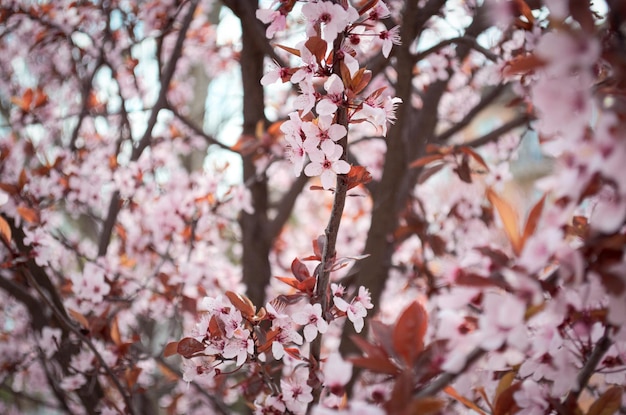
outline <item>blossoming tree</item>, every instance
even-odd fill
[[[623,2],[490,0],[277,0],[47,1],[0,1],[0,252],[0,413],[29,412],[127,414],[151,413],[364,414],[611,414],[626,412],[626,176],[626,7]]]

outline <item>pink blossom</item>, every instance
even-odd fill
[[[227,340],[224,346],[222,354],[224,358],[236,358],[236,365],[241,366],[247,359],[247,354],[254,354],[254,343],[250,336],[250,332],[246,328],[241,330],[237,330],[234,337]]]
[[[283,399],[287,408],[288,409],[296,414],[305,414],[309,402],[313,401],[312,389],[306,382],[306,377],[302,376],[294,376],[294,378],[284,378],[280,381]]]
[[[302,129],[306,136],[305,148],[316,148],[322,141],[329,139],[336,142],[347,135],[347,129],[342,125],[332,123],[333,117],[329,115],[324,116],[321,115],[317,118],[317,122],[307,122],[302,124]]]
[[[326,96],[316,104],[316,110],[319,115],[333,115],[337,110],[338,106],[343,104],[344,96],[344,87],[343,82],[339,76],[333,73],[324,83],[324,87],[327,92]]]
[[[294,329],[292,323],[289,323],[289,325],[282,326],[278,328],[278,332],[274,338],[272,344],[272,352],[274,359],[278,360],[282,359],[285,353],[284,347],[294,344],[300,345],[303,343],[303,339],[301,335]]]
[[[396,26],[389,30],[390,31],[385,30],[379,33],[378,37],[382,42],[382,52],[384,57],[388,58],[391,51],[393,45],[401,45],[401,40],[399,34],[399,26]]]
[[[92,303],[97,304],[101,303],[103,299],[110,291],[110,287],[105,278],[105,273],[103,269],[91,262],[87,262],[85,265],[82,273],[73,273],[71,276],[72,284],[72,289],[78,298],[91,301]]]
[[[357,302],[353,301],[350,303],[348,303],[343,299],[339,297],[333,297],[334,305],[341,311],[346,312],[348,318],[353,324],[356,332],[360,333],[364,325],[364,318],[368,314],[366,309],[361,302]]]
[[[304,326],[304,336],[307,342],[312,342],[317,336],[318,332],[322,334],[326,332],[328,328],[328,324],[322,316],[322,311],[321,306],[318,302],[314,304],[306,304],[303,308],[292,315],[293,321],[296,323]]]
[[[304,81],[311,82],[313,81],[313,76],[318,72],[319,68],[316,56],[312,54],[310,50],[306,47],[304,42],[299,44],[300,56],[302,61],[304,65],[299,68],[291,77],[291,82],[295,84],[300,83]]]
[[[347,174],[350,169],[350,165],[344,160],[339,160],[343,153],[343,148],[330,140],[325,140],[321,146],[321,150],[315,149],[309,149],[308,151],[311,162],[306,166],[304,172],[308,177],[321,176],[322,186],[326,189],[330,189],[333,185],[333,180],[336,174]]]
[[[337,395],[343,395],[344,387],[351,379],[353,366],[352,364],[343,360],[339,353],[331,353],[322,366],[322,370],[324,378],[323,380],[325,388],[331,393]]]
[[[524,380],[521,389],[515,392],[513,396],[518,406],[523,409],[523,413],[530,415],[541,415],[545,414],[549,406],[545,387],[529,380]]]
[[[256,17],[261,21],[266,24],[270,24],[266,30],[266,37],[269,39],[274,38],[273,37],[276,32],[284,30],[286,26],[286,17],[280,10],[262,9],[256,9]]]
[[[306,31],[308,36],[314,36],[318,34],[315,28],[316,23],[322,25],[322,36],[328,43],[332,43],[336,38],[338,33],[342,32],[350,23],[358,19],[358,13],[353,7],[349,6],[347,10],[340,5],[327,1],[321,1],[317,2],[309,2],[302,7],[302,12],[308,21]]]
[[[83,374],[76,374],[74,375],[66,376],[61,382],[59,386],[66,391],[73,391],[78,389],[85,384],[86,380]]]

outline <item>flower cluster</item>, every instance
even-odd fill
[[[281,125],[287,145],[287,156],[292,162],[297,176],[303,171],[309,177],[320,176],[323,189],[331,189],[335,175],[348,173],[351,166],[344,160],[345,145],[340,142],[347,136],[349,123],[369,122],[385,136],[388,123],[395,120],[395,107],[401,101],[397,98],[382,95],[382,90],[377,90],[363,97],[359,95],[368,85],[371,75],[365,68],[359,69],[358,59],[361,48],[361,39],[375,38],[381,41],[383,56],[388,57],[393,44],[399,44],[398,28],[379,30],[380,19],[388,17],[389,12],[384,2],[377,2],[372,8],[359,12],[349,4],[347,8],[330,1],[319,1],[306,3],[301,9],[306,21],[306,32],[310,39],[291,48],[282,48],[297,56],[302,60],[302,66],[290,68],[277,67],[266,74],[261,81],[264,86],[280,80],[284,82],[289,81],[299,86],[301,92],[295,101],[296,111],[289,113],[289,120]],[[257,16],[266,23],[271,23],[267,33],[270,38],[279,27],[284,27],[283,20],[285,5],[281,4],[277,11],[258,10]],[[323,79],[323,91],[318,91],[317,83]],[[338,117],[339,110],[343,116]]]

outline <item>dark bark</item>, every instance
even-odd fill
[[[270,232],[270,225],[268,215],[268,182],[266,174],[255,171],[254,154],[243,155],[243,179],[245,184],[251,191],[254,213],[250,214],[242,211],[240,219],[243,253],[242,257],[243,281],[247,287],[247,294],[254,304],[258,306],[263,305],[265,298],[265,288],[268,284],[271,276],[271,270],[269,259],[273,236]],[[243,91],[243,134],[254,136],[258,122],[265,122],[264,107],[264,90],[259,81],[263,75],[263,65],[265,53],[258,40],[259,24],[254,14],[257,4],[249,0],[228,0],[223,3],[232,10],[241,21],[242,35],[242,48],[240,58],[240,62]]]

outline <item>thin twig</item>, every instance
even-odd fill
[[[497,140],[500,136],[514,129],[528,124],[532,119],[532,117],[526,114],[525,114],[513,119],[494,130],[480,137],[476,138],[464,143],[465,146],[476,148]]]
[[[183,44],[198,4],[198,0],[191,0],[189,9],[183,21],[171,56],[163,72],[160,92],[149,118],[147,124],[144,134],[137,145],[133,150],[131,157],[131,161],[137,161],[145,149],[150,143],[152,136],[152,132],[156,124],[160,110],[167,106],[167,93],[175,71],[177,63],[182,54]],[[115,223],[120,209],[120,196],[119,191],[115,191],[111,198],[107,215],[99,242],[98,251],[98,255],[102,256],[106,255]]]
[[[415,398],[421,398],[434,396],[455,380],[460,375],[466,372],[467,369],[482,356],[486,352],[480,348],[476,348],[467,356],[465,364],[462,369],[455,373],[447,372],[438,377],[437,379],[422,389],[418,390],[414,395]]]

